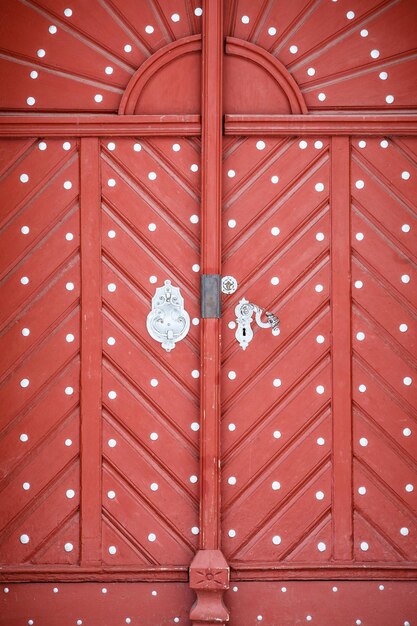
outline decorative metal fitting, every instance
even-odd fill
[[[273,314],[263,309],[243,298],[239,302],[235,308],[236,319],[237,325],[237,329],[235,334],[236,338],[243,350],[246,349],[253,337],[253,331],[251,326],[253,321],[253,315],[255,312],[255,320],[259,327],[264,328],[270,328],[273,335],[278,335],[279,331],[278,327],[279,323],[279,319]],[[262,322],[261,317],[264,312],[268,320],[266,322]]]
[[[223,276],[221,282],[221,288],[223,293],[228,295],[232,294],[237,290],[238,284],[236,279],[232,276]]]
[[[152,309],[147,318],[147,329],[151,337],[162,344],[162,347],[168,352],[175,348],[175,343],[183,339],[187,334],[190,328],[190,318],[184,307],[184,300],[178,287],[171,286],[171,280],[165,280],[164,287],[160,287],[156,288],[155,294],[152,299]]]

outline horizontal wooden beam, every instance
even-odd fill
[[[363,115],[284,115],[246,115],[231,114],[225,115],[224,126],[224,134],[229,135],[258,135],[267,136],[290,135],[339,135],[343,136],[356,135],[360,136],[373,135],[417,135],[417,115],[398,114],[376,115],[369,114]]]
[[[148,582],[188,582],[188,566],[178,566],[164,567],[160,566],[142,567],[127,566],[121,567],[78,567],[73,565],[69,566],[38,566],[4,567],[0,568],[0,579],[1,583],[24,582]]]
[[[392,564],[377,563],[355,564],[347,563],[314,565],[288,564],[250,564],[246,565],[229,563],[231,570],[231,581],[249,581],[314,580],[417,580],[417,565],[404,563]]]
[[[201,123],[199,115],[76,115],[0,115],[0,136],[5,137],[23,136],[28,137],[42,137],[53,136],[57,137],[98,136],[185,136],[201,135]]]

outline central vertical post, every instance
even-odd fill
[[[229,568],[220,548],[220,428],[221,400],[220,396],[221,324],[219,306],[209,306],[202,309],[201,330],[200,462],[200,548],[190,567],[190,587],[195,590],[197,598],[189,616],[194,626],[227,623],[230,618],[222,600],[223,593],[229,587]],[[206,0],[203,10],[202,58],[202,145],[201,254],[202,288],[205,284],[218,285],[221,271],[221,220],[222,198],[222,82],[223,46],[223,0]]]

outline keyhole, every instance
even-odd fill
[[[244,326],[242,333],[243,331],[243,335],[245,338],[246,334],[246,329]]]

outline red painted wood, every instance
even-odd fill
[[[351,560],[353,531],[352,522],[352,395],[351,360],[352,347],[351,336],[351,318],[349,314],[351,295],[350,206],[350,153],[349,138],[332,138],[331,149],[332,168],[331,173],[331,252],[332,269],[331,282],[332,330],[332,379],[333,397],[332,401],[333,419],[333,481],[332,485],[333,509],[333,555],[336,560]]]
[[[101,388],[102,384],[101,365],[102,361],[101,338],[102,331],[101,292],[101,243],[99,235],[101,229],[99,140],[95,138],[82,138],[80,148],[80,243],[81,265],[81,340],[80,353],[81,361],[80,384],[80,414],[81,418],[80,453],[82,489],[80,506],[81,540],[80,562],[83,566],[100,563],[101,554]]]

